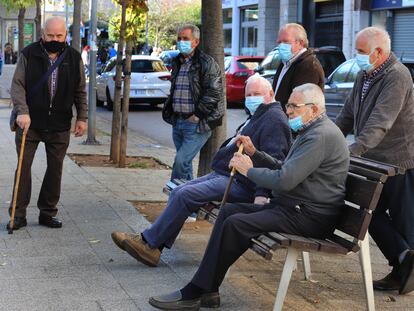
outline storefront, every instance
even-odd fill
[[[393,51],[399,59],[414,61],[414,0],[372,0],[372,25],[381,25],[385,26],[391,37]]]

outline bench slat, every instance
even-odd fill
[[[368,210],[362,209],[358,209],[347,205],[343,212],[339,221],[335,228],[351,236],[360,240],[363,240],[368,229],[368,227],[372,217],[372,214]]]
[[[305,237],[300,236],[296,235],[281,233],[282,236],[284,236],[290,240],[290,246],[299,249],[309,251],[318,251],[319,249],[319,244],[312,240]]]
[[[322,252],[334,254],[346,254],[349,252],[348,249],[336,243],[326,240],[316,239],[310,238],[310,240],[312,240],[319,244],[319,251]]]
[[[353,203],[360,206],[365,209],[373,209],[376,207],[372,203],[373,194],[377,191],[378,186],[380,182],[377,182],[361,178],[361,177],[349,174],[348,175],[346,185],[346,191],[345,200]]]
[[[327,240],[338,244],[349,250],[351,252],[358,252],[360,248],[358,244],[348,240],[335,234],[330,237]]]
[[[290,239],[278,233],[274,232],[268,232],[270,233],[266,233],[266,235],[273,239],[282,246],[286,247],[290,246]]]
[[[355,165],[376,171],[388,176],[395,176],[398,171],[398,167],[379,162],[369,159],[365,159],[361,157],[355,157],[351,156],[350,160],[350,164]]]
[[[265,245],[257,240],[258,239],[251,239],[251,244],[250,248],[265,259],[267,260],[271,260],[273,255],[270,250],[270,248]]]
[[[261,235],[256,239],[259,241],[271,249],[271,250],[275,250],[281,247],[281,245],[279,243],[265,235]]]
[[[354,165],[351,164],[349,169],[349,173],[350,172],[354,174],[366,177],[371,180],[383,182],[384,183],[388,177],[389,176],[385,175],[384,174],[377,171],[375,171],[362,167],[361,167]]]

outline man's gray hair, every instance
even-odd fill
[[[248,84],[253,83],[259,81],[261,85],[265,88],[266,91],[273,91],[272,85],[271,84],[268,80],[261,76],[257,74],[255,74],[251,76],[246,80],[246,88]]]
[[[312,103],[316,105],[319,109],[321,112],[325,111],[325,100],[324,95],[321,89],[318,85],[311,83],[305,83],[307,84],[300,85],[296,87],[292,90],[292,94],[294,92],[298,92],[302,94],[303,98],[303,103]]]
[[[302,25],[295,23],[287,23],[280,28],[279,33],[279,34],[283,31],[290,29],[293,29],[294,31],[293,35],[296,40],[300,40],[302,41],[305,48],[307,48],[309,44],[306,31]]]
[[[57,16],[53,16],[48,18],[45,21],[43,26],[43,30],[46,29],[49,24],[50,23],[54,21],[58,21],[62,23],[64,26],[67,32],[66,22],[64,18]]]
[[[357,40],[362,36],[366,39],[371,52],[376,48],[378,47],[382,49],[385,54],[388,55],[391,53],[391,40],[389,35],[387,31],[384,29],[377,26],[373,26],[362,29],[356,36],[356,40]]]
[[[192,31],[192,35],[194,39],[200,39],[200,30],[196,25],[190,24],[182,24],[184,25],[180,25],[177,30],[177,33],[179,33],[184,30],[186,29],[190,29]]]

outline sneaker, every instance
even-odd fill
[[[196,222],[197,220],[197,213],[193,212],[195,213],[193,213],[186,219],[185,223],[187,223]]]
[[[160,261],[161,251],[157,248],[151,248],[146,242],[142,240],[141,236],[140,234],[132,237],[127,237],[123,240],[121,244],[123,248],[126,252],[137,260],[147,265],[152,267],[156,267]]]
[[[136,236],[138,234],[133,234],[121,232],[119,231],[114,231],[116,232],[112,232],[111,235],[113,242],[121,249],[125,251],[125,250],[122,245],[122,243],[128,236],[128,238],[132,238]]]

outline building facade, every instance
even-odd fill
[[[222,0],[225,53],[231,55],[266,55],[275,45],[280,26],[290,22],[297,22],[302,24],[308,32],[309,42],[311,47],[335,46],[342,50],[347,58],[355,56],[355,36],[360,29],[372,25],[377,25],[385,28],[390,34],[392,41],[392,48],[396,55],[401,58],[414,60],[414,9],[414,0],[280,0]]]

